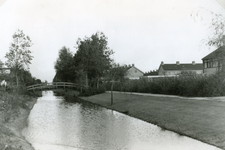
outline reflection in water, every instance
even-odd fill
[[[39,98],[29,116],[29,124],[28,128],[24,129],[23,133],[27,140],[33,145],[36,150],[141,150],[181,150],[215,150],[215,147],[203,143],[183,136],[180,136],[172,132],[166,131],[162,131],[159,127],[114,111],[109,110],[86,102],[82,103],[73,103],[73,104],[64,102],[63,97],[55,97],[52,91],[44,91],[43,96]]]

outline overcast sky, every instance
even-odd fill
[[[206,29],[209,23],[206,15],[202,13],[204,21],[200,21],[200,19],[194,20],[191,16],[191,12],[199,10],[200,6],[216,13],[225,14],[225,9],[218,4],[215,0],[8,0],[3,4],[4,0],[0,1],[0,16],[1,23],[0,26],[0,59],[5,61],[4,55],[9,51],[9,45],[12,40],[13,33],[18,29],[23,30],[26,35],[30,36],[34,44],[31,48],[34,58],[30,67],[30,71],[34,77],[51,82],[55,74],[54,63],[58,56],[58,51],[64,46],[68,47],[71,51],[76,52],[75,45],[78,38],[89,37],[98,31],[102,31],[108,38],[109,47],[115,51],[114,58],[116,62],[123,64],[135,64],[136,67],[145,72],[158,68],[162,60],[165,63],[174,63],[179,60],[182,63],[190,63],[193,61],[200,63],[202,58],[213,50],[200,44],[200,41],[208,36]]]

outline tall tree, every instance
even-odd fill
[[[0,69],[3,67],[4,63],[0,60]]]
[[[208,27],[208,31],[210,34],[206,38],[202,40],[202,43],[206,44],[206,45],[219,47],[225,45],[225,16],[221,15],[223,14],[218,14],[204,8],[200,7],[200,8],[193,10],[193,12],[191,14],[192,18],[196,21],[204,21],[205,23]]]
[[[59,51],[59,56],[56,61],[54,67],[55,68],[58,80],[65,81],[72,81],[74,80],[74,76],[75,70],[73,66],[73,55],[71,51],[70,51],[68,47],[67,49],[64,45]]]
[[[4,63],[0,60],[0,73],[3,74],[4,70],[3,72],[3,67]]]
[[[218,51],[215,53],[214,54],[217,59],[218,63],[222,65],[222,69],[219,71],[225,73],[225,16],[224,16],[221,14],[215,13],[201,7],[198,9],[193,11],[191,15],[195,21],[196,20],[200,19],[202,21],[206,20],[210,22],[208,25],[208,30],[210,34],[209,33],[208,37],[202,40],[202,43],[207,45],[209,46],[213,46],[217,48],[221,47],[220,48],[220,51]]]
[[[29,70],[29,66],[33,57],[31,54],[30,48],[33,44],[30,38],[23,33],[23,30],[19,30],[15,32],[12,37],[13,37],[13,42],[10,44],[9,51],[6,55],[5,57],[7,58],[6,65],[13,71],[16,78],[16,81],[18,87],[19,80],[19,76],[22,69],[27,70]]]
[[[86,83],[87,87],[89,85],[88,80],[94,81],[97,85],[97,88],[99,84],[99,80],[109,68],[111,64],[112,60],[110,56],[114,53],[108,46],[108,40],[106,36],[101,32],[97,32],[90,37],[86,37],[82,40],[80,39],[76,42],[77,46],[76,45],[77,51],[74,57],[77,68],[82,70],[85,74],[86,78]]]

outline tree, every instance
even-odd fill
[[[4,64],[0,59],[0,68],[2,68]]]
[[[13,71],[16,78],[16,81],[18,87],[19,78],[20,74],[20,70],[24,69],[25,70],[29,70],[29,64],[31,64],[31,61],[33,57],[31,54],[30,48],[33,44],[30,38],[24,34],[22,30],[19,30],[15,32],[12,37],[13,37],[13,42],[10,44],[9,51],[6,55],[5,57],[7,58],[6,65]]]
[[[193,10],[193,12],[191,14],[192,18],[196,21],[198,20],[203,21],[207,21],[206,24],[207,26],[208,24],[208,30],[210,33],[208,37],[202,40],[202,43],[210,46],[214,46],[219,47],[225,45],[225,16],[221,15],[223,14],[218,14],[204,8],[200,7],[200,8]]]
[[[67,49],[64,45],[59,51],[59,56],[56,61],[54,67],[56,71],[57,77],[58,80],[67,82],[68,81],[72,81],[74,80],[74,76],[75,70],[73,66],[73,55],[71,51],[70,51],[68,47]]]
[[[197,11],[193,11],[191,15],[192,16],[194,20],[196,20],[200,18],[201,21],[208,20],[210,21],[208,29],[210,33],[209,36],[201,41],[202,43],[207,45],[210,46],[214,46],[217,48],[221,47],[220,48],[221,50],[214,53],[215,57],[216,59],[217,57],[217,61],[222,64],[222,69],[219,71],[225,73],[225,16],[221,15],[223,14],[218,14],[203,8],[199,8]]]
[[[99,85],[99,80],[109,68],[113,60],[109,57],[115,52],[108,47],[108,43],[107,38],[102,32],[98,32],[89,37],[85,37],[83,40],[79,39],[77,40],[76,45],[77,51],[74,57],[74,61],[76,65],[76,69],[81,71],[81,72],[85,73],[86,81],[86,86],[89,86],[88,80],[93,81],[95,85],[96,83],[97,85],[97,89]]]
[[[0,60],[0,74],[3,74],[4,72],[2,68],[3,68],[4,63]]]
[[[33,78],[30,72],[28,71],[30,70],[20,70],[21,74],[20,75],[20,79],[22,82],[22,84],[23,82],[25,86],[31,85],[35,84],[33,82]]]
[[[36,79],[35,83],[37,84],[41,84],[43,82],[39,79]]]
[[[112,83],[111,86],[111,106],[113,103],[113,87],[115,82],[124,83],[127,70],[127,66],[122,66],[119,64],[114,63],[107,72],[106,76],[105,78],[107,82],[111,82]]]
[[[144,73],[144,76],[157,76],[158,74],[158,70],[157,69],[155,70],[151,70],[148,72]]]

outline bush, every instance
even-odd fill
[[[5,91],[0,91],[0,113],[2,113],[4,119],[3,121],[7,122],[12,118],[14,118],[18,116],[19,114],[19,110],[20,108],[24,108],[26,109],[28,108],[26,104],[26,102],[30,100],[30,96],[26,96],[25,93],[25,87],[17,87],[11,86],[10,89],[9,89]]]
[[[207,76],[205,75],[198,75],[194,73],[190,72],[182,72],[179,76],[171,77],[163,77],[155,78],[151,80],[150,81],[146,79],[132,80],[127,80],[123,83],[114,83],[114,86],[113,91],[133,92],[148,93],[159,94],[176,95],[192,97],[202,97],[221,96],[225,96],[225,75],[222,73],[215,74]],[[105,83],[105,89],[110,91],[111,89],[111,83]]]
[[[105,88],[102,84],[98,89],[96,88],[90,87],[88,88],[83,90],[81,94],[80,92],[80,96],[89,96],[97,94],[100,94],[105,92]]]
[[[16,93],[15,94],[13,93],[4,92],[0,92],[0,111],[2,112],[4,119],[5,122],[8,122],[10,118],[13,118],[19,115],[19,110],[20,106],[22,108],[26,108],[25,101],[26,99],[22,96],[21,96]]]

